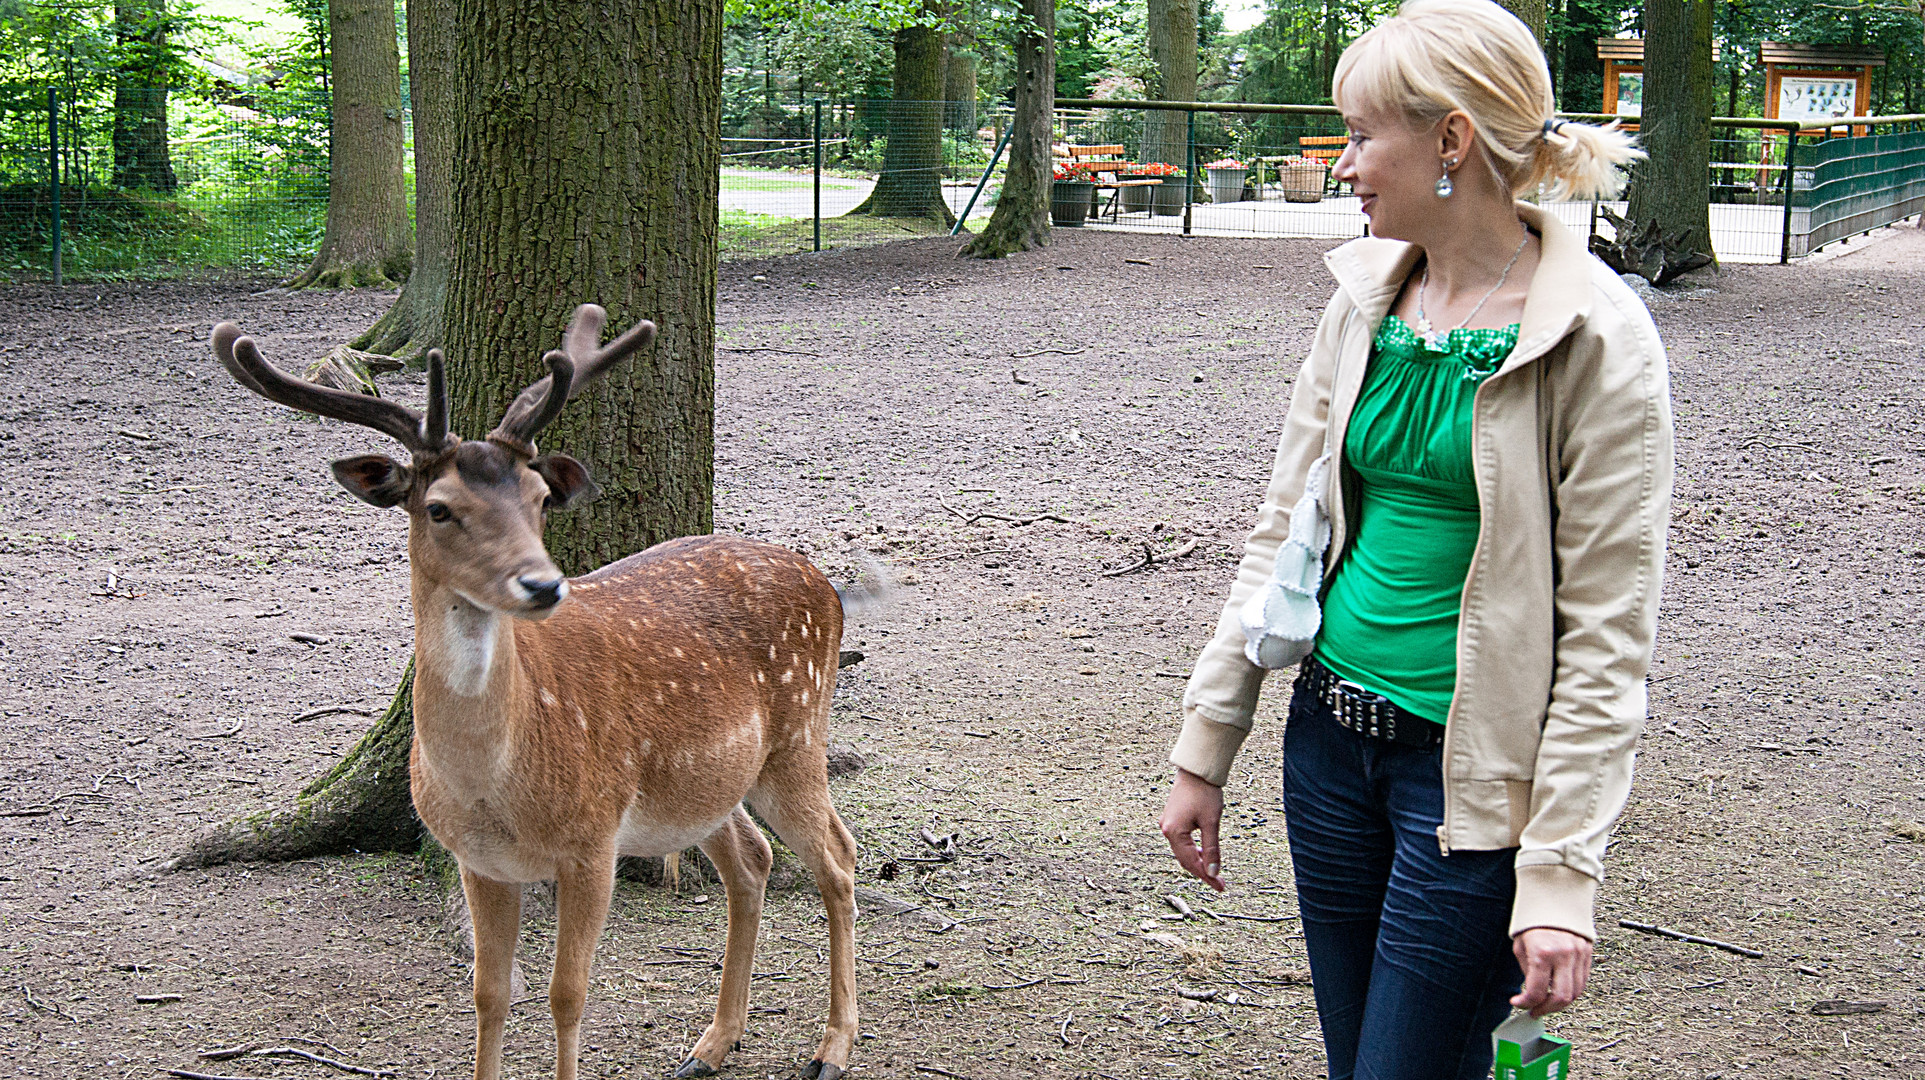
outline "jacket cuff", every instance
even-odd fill
[[[1514,937],[1524,930],[1541,927],[1565,930],[1595,942],[1594,911],[1598,880],[1563,864],[1537,864],[1516,868],[1516,890],[1509,934]]]
[[[1199,708],[1188,709],[1180,735],[1170,754],[1171,763],[1221,788],[1227,781],[1234,757],[1249,733],[1248,729],[1210,719],[1204,716]]]

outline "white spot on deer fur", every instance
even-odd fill
[[[792,682],[794,675],[794,670],[785,671],[781,677],[780,682],[785,685],[786,685]]]
[[[624,767],[633,767],[633,757],[629,754],[624,754]]]
[[[809,703],[811,696],[811,692],[808,690],[804,690],[800,692],[799,698],[802,705],[806,705]]]
[[[652,749],[652,740],[644,739],[641,743],[639,748],[644,754],[648,754]]]
[[[588,731],[588,724],[585,713],[578,704],[575,709],[579,725],[583,731]]]
[[[679,647],[673,647],[672,650],[674,656],[679,659],[684,656],[683,650]]]
[[[777,651],[775,646],[772,643],[769,648],[769,660],[773,661],[776,659]]]
[[[542,688],[539,693],[540,700],[545,705],[551,707],[557,705],[557,699],[548,689]]]
[[[765,672],[758,671],[755,676],[757,682],[765,684],[767,680],[767,676]]]
[[[679,682],[672,680],[667,684],[670,691],[679,691]]]
[[[628,619],[628,626],[632,629],[638,628],[638,624],[636,620],[632,619]]]
[[[811,678],[816,678],[817,670],[813,659],[810,659],[807,664],[807,672]]]
[[[475,697],[484,693],[492,665],[498,633],[504,629],[499,617],[464,602],[457,602],[443,617],[443,628],[448,640],[443,657],[445,667],[441,674],[443,680],[454,693],[465,697]]]

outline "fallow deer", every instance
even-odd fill
[[[601,348],[602,309],[583,304],[565,334],[564,349],[543,357],[551,373],[522,392],[484,440],[466,441],[449,432],[449,396],[441,352],[429,352],[426,414],[383,399],[319,387],[284,375],[230,322],[215,327],[211,345],[221,364],[246,388],[281,405],[373,428],[399,440],[412,456],[407,465],[378,454],[336,460],[332,472],[350,494],[379,507],[405,507],[416,636],[412,792],[416,810],[435,838],[457,857],[473,924],[477,1080],[498,1078],[523,882],[556,881],[558,939],[549,999],[557,1036],[556,1078],[574,1080],[591,958],[608,910],[618,855],[661,856],[697,844],[715,865],[727,893],[728,925],[717,1012],[674,1075],[714,1073],[744,1032],[753,958],[772,850],[745,807],[753,807],[814,874],[828,913],[830,1004],[826,1030],[804,1076],[832,1080],[844,1073],[857,1031],[853,944],[855,844],[831,803],[824,752],[844,614],[839,592],[816,567],[789,549],[743,539],[709,535],[671,540],[572,580],[563,578],[540,538],[546,515],[594,494],[585,466],[562,453],[539,453],[533,440],[571,397],[654,337],[646,320]]]

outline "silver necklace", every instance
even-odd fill
[[[1414,330],[1431,352],[1446,352],[1448,347],[1448,332],[1436,332],[1425,314],[1425,297],[1429,274],[1429,263],[1426,259],[1426,266],[1420,285],[1418,300],[1418,319]],[[1528,242],[1530,232],[1526,229],[1525,234],[1499,279],[1453,330],[1464,328],[1498,289],[1504,284]]]

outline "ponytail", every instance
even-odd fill
[[[1514,189],[1527,191],[1541,184],[1549,185],[1547,194],[1551,200],[1613,198],[1623,187],[1625,167],[1647,156],[1615,120],[1603,127],[1574,121],[1550,119],[1545,121],[1534,152],[1526,159],[1524,172],[1514,180]]]

